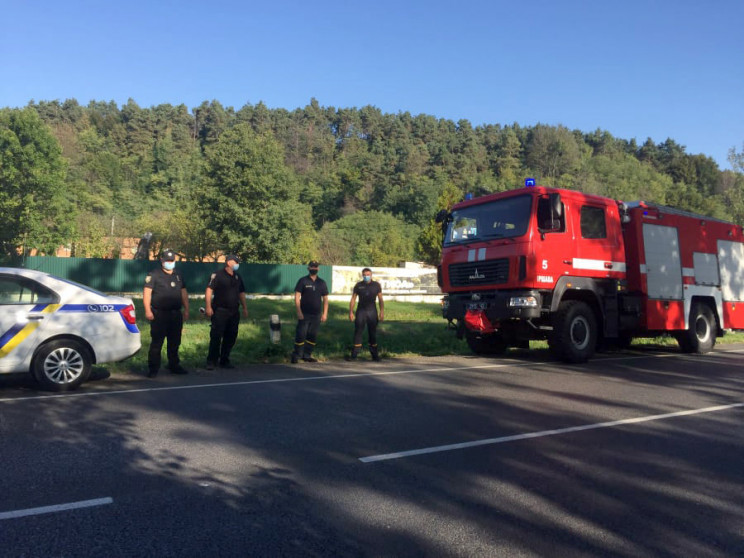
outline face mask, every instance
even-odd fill
[[[371,281],[371,276],[363,276],[363,281],[367,283]]]
[[[309,274],[312,276],[314,276],[318,274],[318,270],[316,269],[309,269]]]
[[[239,268],[240,264],[236,263],[230,266],[233,271],[237,271]]]
[[[173,261],[166,261],[168,262],[163,262],[163,265],[164,269],[169,270],[173,270],[175,267],[175,262]]]

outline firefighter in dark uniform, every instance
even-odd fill
[[[213,370],[217,364],[222,368],[234,368],[229,359],[231,351],[237,339],[240,316],[238,306],[242,307],[244,318],[248,317],[245,289],[242,279],[237,273],[241,261],[237,255],[231,254],[226,256],[225,267],[212,275],[206,289],[205,298],[206,316],[211,318],[210,343],[207,358],[207,370]]]
[[[189,318],[189,302],[185,282],[180,272],[175,271],[175,253],[171,250],[165,250],[161,255],[161,266],[147,274],[143,291],[143,301],[146,319],[151,323],[151,342],[148,355],[148,377],[156,377],[160,367],[163,342],[167,339],[167,351],[168,369],[174,374],[186,374],[187,372],[180,364],[178,352],[181,341],[183,322]]]
[[[379,300],[379,321],[384,321],[384,304],[381,285],[377,282],[372,280],[372,271],[368,268],[364,268],[362,272],[363,279],[354,286],[349,309],[349,319],[355,323],[354,339],[350,359],[356,359],[362,347],[362,336],[366,326],[368,332],[369,348],[373,361],[380,361],[376,335],[378,316],[376,304]],[[355,317],[354,307],[357,297],[359,301]]]
[[[295,289],[295,306],[298,320],[294,348],[291,358],[291,363],[297,363],[300,358],[307,362],[318,362],[311,356],[315,347],[319,323],[327,321],[328,305],[328,288],[326,282],[318,276],[319,263],[311,260],[308,265],[308,275],[301,278],[297,283]]]

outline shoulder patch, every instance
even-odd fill
[[[152,278],[151,277],[149,274],[146,277],[145,281],[146,283],[150,283]]]
[[[212,273],[211,276],[210,280],[211,278],[212,280],[216,277],[216,273]]]

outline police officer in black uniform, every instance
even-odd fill
[[[363,280],[354,286],[349,309],[349,319],[355,323],[354,339],[350,359],[356,359],[362,347],[362,336],[366,326],[368,332],[369,348],[373,361],[380,361],[376,335],[378,316],[376,302],[379,301],[379,321],[384,321],[384,304],[381,285],[377,282],[372,280],[372,271],[368,268],[363,268],[362,273]],[[359,302],[355,317],[354,306],[358,296]]]
[[[146,319],[151,322],[151,342],[148,355],[148,377],[155,377],[159,370],[161,362],[161,353],[164,340],[167,339],[167,353],[168,367],[171,372],[177,374],[186,374],[187,372],[180,364],[178,352],[181,341],[181,337],[183,322],[188,319],[189,311],[189,302],[185,282],[180,272],[175,271],[175,253],[171,250],[166,250],[160,255],[161,266],[157,269],[150,271],[146,277],[143,292],[143,301]]]
[[[225,267],[212,275],[206,289],[205,298],[206,314],[211,320],[210,341],[207,359],[207,369],[212,371],[217,363],[221,368],[234,368],[229,359],[230,353],[237,339],[240,316],[238,308],[242,305],[243,317],[248,318],[245,289],[242,279],[237,273],[241,259],[237,255],[231,254],[226,256]]]
[[[316,344],[317,333],[320,323],[327,321],[328,305],[328,288],[326,282],[318,276],[319,265],[317,261],[312,261],[307,264],[309,274],[298,281],[295,288],[295,304],[298,320],[294,348],[291,358],[291,363],[297,363],[300,358],[307,362],[318,362],[311,356]]]

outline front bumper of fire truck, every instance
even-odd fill
[[[450,293],[443,298],[442,305],[443,318],[450,320],[463,320],[468,312],[484,312],[487,318],[493,323],[516,319],[522,320],[539,318],[541,314],[542,300],[541,294],[535,290],[520,290],[462,293]]]

